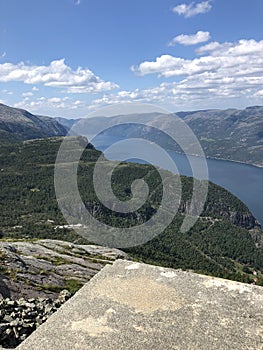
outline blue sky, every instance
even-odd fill
[[[7,0],[0,0],[0,102],[13,106],[26,109],[37,114],[68,117],[85,117],[90,112],[101,107],[122,102],[139,102],[152,103],[173,111],[213,108],[241,108],[256,104],[263,105],[263,28],[262,24],[263,0],[199,0],[195,1],[181,0]]]

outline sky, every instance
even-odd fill
[[[0,102],[14,107],[26,109],[32,113],[69,118],[87,117],[89,113],[109,105],[117,105],[123,102],[150,103],[173,112],[177,111],[216,108],[243,108],[253,105],[263,105],[263,28],[262,24],[263,0],[70,0],[0,0]]]

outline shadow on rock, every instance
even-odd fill
[[[7,285],[4,281],[4,277],[0,274],[0,297],[2,296],[4,298],[10,298],[11,296],[10,290],[9,289]]]

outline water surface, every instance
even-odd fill
[[[260,168],[253,166],[235,162],[215,159],[207,159],[208,170],[209,174],[209,180],[223,187],[235,195],[246,204],[258,221],[263,225],[263,168]],[[193,176],[191,167],[186,155],[177,153],[172,151],[167,151],[174,161],[178,169],[178,174],[189,176]],[[105,136],[101,136],[92,141],[96,148],[103,151],[112,143],[119,141],[121,138]],[[201,167],[203,163],[201,161],[198,157],[190,156],[191,163],[196,167]],[[120,148],[119,154],[114,153],[110,158],[107,154],[108,158],[119,160],[123,155]],[[126,150],[125,154],[128,161],[129,155]],[[142,160],[138,160],[133,157],[132,161],[138,161],[143,162]],[[167,165],[166,170],[173,170],[168,167]]]

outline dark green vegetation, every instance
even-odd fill
[[[13,142],[23,140],[33,139],[46,137],[59,136],[66,135],[67,129],[56,121],[54,118],[45,117],[41,116],[36,116],[24,110],[14,108],[10,107],[0,104],[0,142]]]
[[[204,212],[194,227],[188,233],[181,233],[179,229],[184,216],[188,209],[192,192],[192,178],[182,177],[183,194],[178,213],[171,224],[160,236],[141,246],[125,249],[129,254],[139,260],[155,264],[176,268],[191,269],[199,272],[246,282],[253,282],[254,276],[252,271],[257,270],[258,284],[263,285],[262,273],[263,269],[263,239],[262,232],[257,226],[253,217],[245,205],[227,191],[209,182],[209,193]],[[61,138],[54,138],[2,145],[0,149],[1,176],[0,221],[0,228],[4,239],[11,238],[43,238],[58,239],[80,243],[85,243],[85,239],[80,237],[69,228],[62,225],[67,225],[57,205],[54,189],[54,165]],[[130,186],[134,179],[143,178],[149,186],[149,196],[147,202],[138,211],[128,214],[117,214],[112,212],[99,203],[93,188],[92,182],[93,170],[95,162],[102,153],[94,149],[92,145],[88,145],[79,164],[78,178],[80,193],[85,204],[95,217],[111,225],[122,226],[138,225],[147,220],[157,211],[162,195],[162,184],[156,169],[148,165],[121,163],[113,173],[112,186],[116,196],[123,200],[128,200],[131,196]],[[83,143],[83,138],[79,137],[78,142]],[[76,145],[76,138],[70,138],[69,143],[74,139]]]

